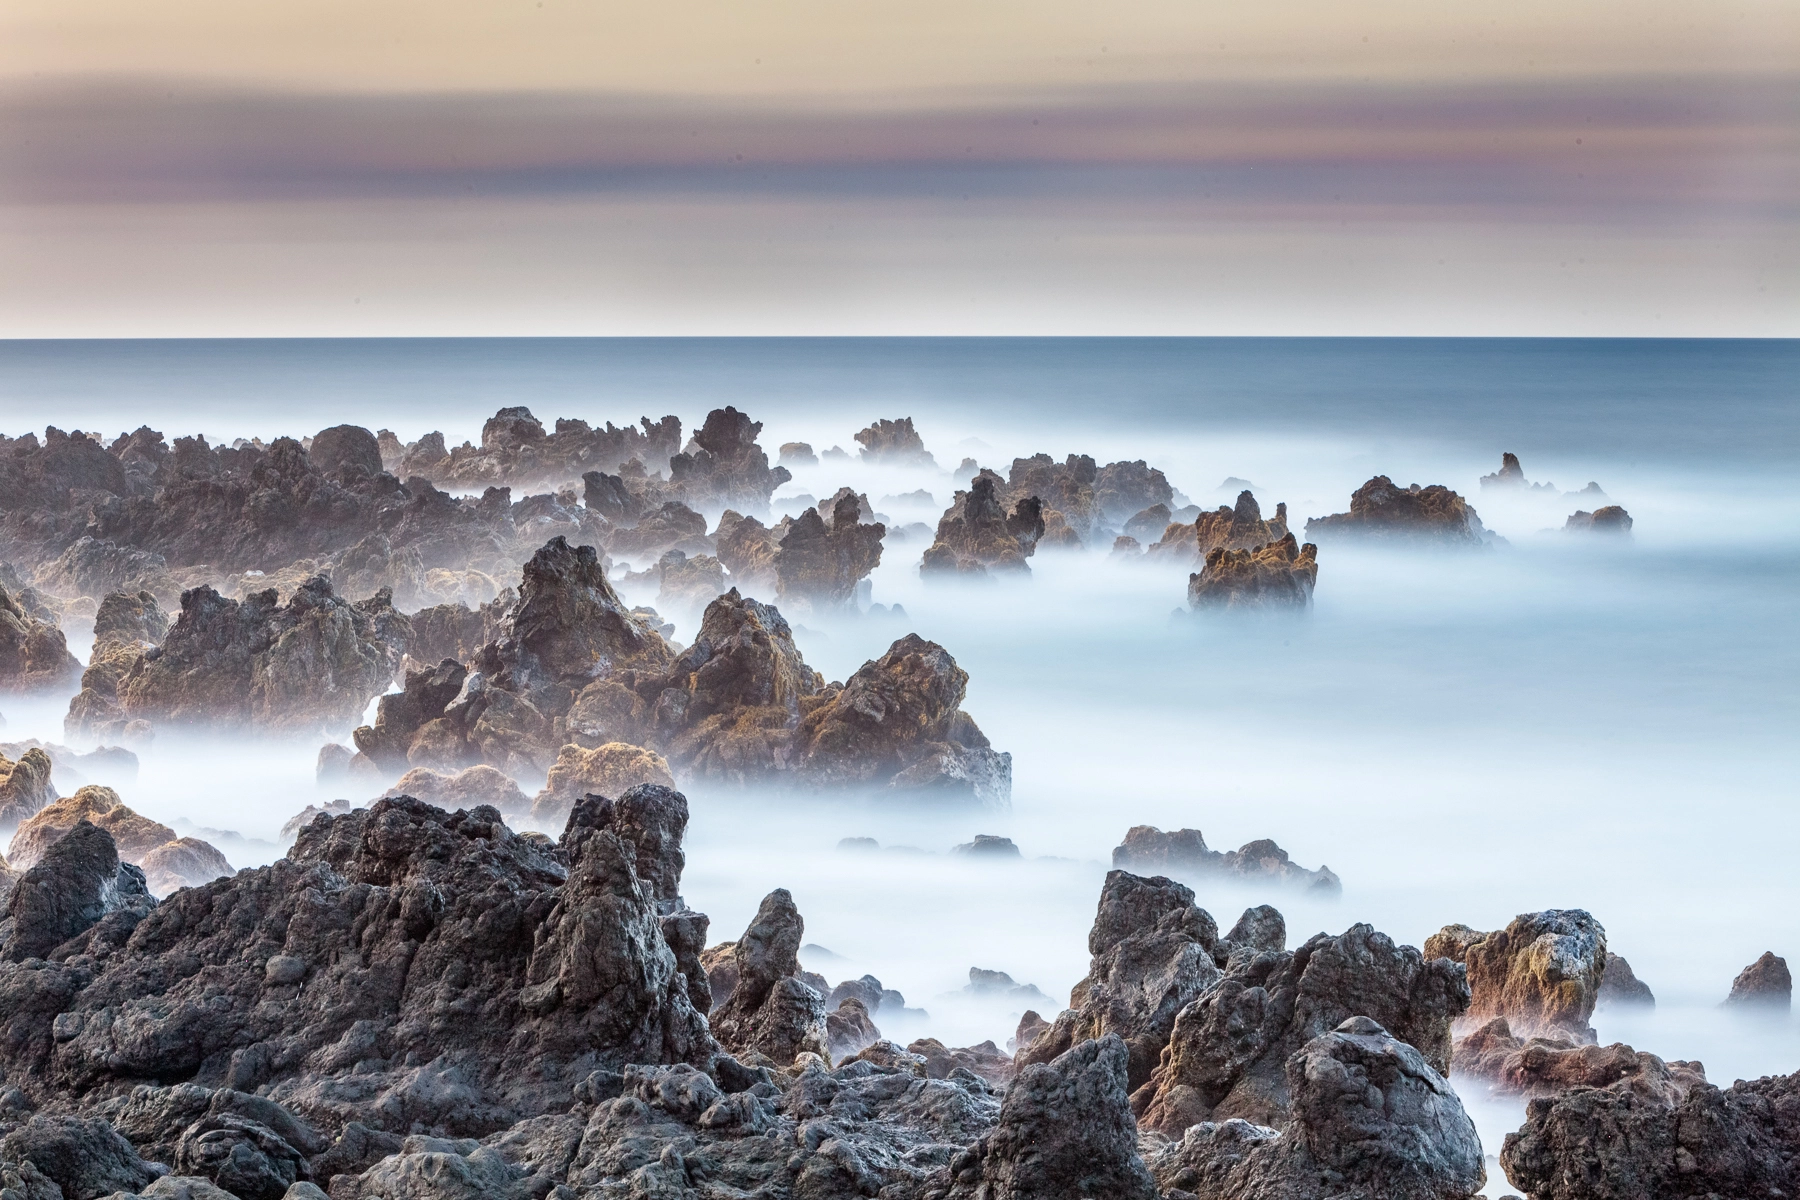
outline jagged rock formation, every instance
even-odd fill
[[[881,1039],[881,1034],[865,1002],[860,997],[850,996],[840,1001],[826,1013],[826,1049],[830,1062],[838,1063],[859,1053]]]
[[[1711,1197],[1773,1197],[1793,1194],[1800,1182],[1800,1074],[1738,1083],[1726,1090],[1695,1082],[1678,1101],[1641,1093],[1626,1078],[1606,1087],[1580,1087],[1527,1104],[1525,1126],[1507,1136],[1499,1158],[1510,1179],[1536,1200],[1700,1200]]]
[[[1322,1200],[1351,1197],[1387,1200],[1467,1200],[1485,1184],[1482,1150],[1473,1125],[1452,1088],[1426,1056],[1366,1016],[1354,1016],[1305,1043],[1283,1066],[1285,1091],[1292,1097],[1292,1117],[1280,1131],[1238,1119],[1189,1126],[1177,1141],[1156,1144],[1147,1161],[1168,1197],[1198,1195],[1213,1200]]]
[[[785,466],[817,466],[820,460],[810,444],[801,442],[781,443],[778,454],[779,464]]]
[[[816,509],[809,509],[793,522],[781,540],[774,564],[777,594],[783,602],[802,600],[816,611],[826,612],[848,608],[854,604],[859,583],[879,565],[886,528],[882,523],[860,523],[860,501],[853,494],[838,497],[828,526]]]
[[[951,505],[939,523],[933,545],[926,552],[920,569],[924,577],[981,576],[991,571],[1029,573],[1028,559],[1046,530],[1042,504],[1036,496],[1021,496],[1008,514],[999,495],[1000,481],[992,472],[984,471],[973,480],[968,491],[958,491]]]
[[[1602,506],[1591,512],[1580,510],[1569,516],[1564,527],[1565,532],[1588,532],[1628,536],[1634,524],[1628,512],[1621,505]]]
[[[759,520],[727,510],[721,517],[714,537],[718,557],[730,573],[733,586],[747,593],[769,595],[776,586],[780,540]]]
[[[1655,1008],[1655,997],[1648,985],[1637,978],[1627,960],[1608,951],[1596,1002],[1596,1011],[1612,1008]]]
[[[1536,1097],[1554,1096],[1575,1087],[1615,1087],[1672,1105],[1679,1102],[1694,1085],[1706,1083],[1703,1066],[1697,1062],[1667,1061],[1618,1042],[1608,1046],[1579,1044],[1565,1037],[1534,1037],[1523,1039],[1513,1035],[1505,1018],[1495,1018],[1455,1044],[1453,1064],[1457,1076],[1487,1082],[1494,1094]]]
[[[336,799],[317,805],[309,804],[299,813],[284,823],[278,835],[282,842],[291,844],[297,837],[300,831],[310,825],[314,819],[320,815],[338,816],[351,812],[356,806],[346,799]]]
[[[510,586],[499,591],[493,599],[473,608],[460,603],[435,605],[411,614],[408,618],[413,633],[407,648],[408,657],[418,664],[433,664],[448,658],[461,664],[471,661],[482,647],[499,638],[505,616],[517,601],[517,592]]]
[[[708,538],[706,517],[680,500],[669,500],[649,509],[631,525],[614,529],[605,540],[610,553],[640,563],[654,563],[673,550],[696,555],[710,554],[712,546]]]
[[[177,838],[173,829],[140,815],[122,803],[116,791],[104,786],[86,785],[70,796],[53,801],[17,827],[7,847],[7,857],[17,871],[27,869],[43,859],[50,847],[83,820],[107,832],[112,837],[119,855],[124,861],[138,863],[151,850]]]
[[[754,1054],[785,1068],[801,1053],[828,1055],[828,1036],[823,998],[800,978],[798,955],[805,924],[786,889],[777,889],[765,897],[746,932],[730,949],[730,989],[710,1013],[711,1028],[721,1044],[742,1058]]]
[[[99,743],[135,739],[146,730],[131,726],[118,697],[119,684],[137,668],[145,655],[167,637],[169,622],[151,592],[109,594],[100,603],[95,620],[95,643],[88,665],[81,678],[81,691],[72,700],[64,725],[65,735],[72,740]]]
[[[880,419],[854,435],[855,440],[862,448],[858,454],[863,462],[886,465],[917,466],[935,468],[937,464],[933,456],[926,451],[910,416],[898,420]],[[783,457],[785,461],[787,447],[783,446]]]
[[[1317,547],[1310,542],[1301,547],[1290,532],[1277,542],[1248,549],[1236,550],[1217,547],[1207,552],[1202,570],[1189,576],[1187,599],[1192,609],[1304,609],[1310,604],[1317,577]]]
[[[1264,520],[1254,494],[1247,489],[1240,492],[1234,506],[1200,512],[1192,522],[1169,524],[1159,530],[1161,538],[1147,549],[1151,556],[1172,561],[1204,563],[1213,549],[1248,550],[1278,542],[1289,534],[1285,503],[1278,504],[1274,519]]]
[[[127,719],[218,730],[243,729],[294,733],[353,726],[370,700],[384,692],[398,664],[400,648],[382,636],[382,622],[395,615],[385,593],[353,606],[336,595],[326,578],[316,577],[297,589],[284,606],[272,589],[239,603],[205,586],[183,593],[182,612],[157,650],[144,653],[117,686],[119,705]]]
[[[949,1163],[950,1185],[925,1192],[933,1200],[1035,1200],[1052,1197],[1105,1197],[1109,1200],[1157,1200],[1157,1189],[1136,1148],[1136,1130],[1126,1095],[1126,1047],[1115,1035],[1076,1045],[1049,1063],[1037,1063],[1022,1070],[1007,1091],[995,1129]]]
[[[89,598],[99,600],[112,593],[151,592],[161,604],[172,607],[178,604],[182,589],[161,555],[119,545],[106,539],[83,535],[56,558],[39,566],[32,577],[36,586],[53,595],[65,599]]]
[[[1321,543],[1336,539],[1473,548],[1487,543],[1488,537],[1476,513],[1459,494],[1441,485],[1398,487],[1386,476],[1375,476],[1352,494],[1350,512],[1308,519],[1305,530],[1308,541]]]
[[[671,788],[675,784],[666,761],[654,752],[635,745],[613,742],[591,749],[572,744],[563,746],[548,773],[546,785],[529,804],[531,817],[539,826],[552,827],[561,823],[575,804],[588,794],[617,796],[646,783]]]
[[[641,417],[638,426],[592,428],[583,420],[557,419],[551,432],[525,407],[502,408],[484,424],[479,447],[465,442],[454,449],[447,448],[442,433],[431,433],[405,446],[395,472],[402,477],[420,476],[435,483],[471,487],[502,483],[523,486],[550,484],[582,476],[588,471],[614,471],[634,457],[652,469],[661,470],[681,446],[681,423],[674,415],[657,422]]]
[[[1458,1031],[1470,1030],[1496,1017],[1505,1017],[1513,1030],[1527,1036],[1541,1034],[1566,1036],[1588,1044],[1596,1039],[1589,1022],[1596,1004],[1607,961],[1606,932],[1599,922],[1584,910],[1573,909],[1521,914],[1502,931],[1485,934],[1460,925],[1449,925],[1426,941],[1427,957],[1443,957],[1465,964],[1473,998]]]
[[[1208,849],[1200,830],[1187,829],[1165,832],[1152,826],[1133,826],[1111,856],[1114,867],[1136,872],[1164,874],[1197,882],[1224,879],[1279,882],[1322,896],[1341,894],[1341,882],[1327,865],[1311,871],[1293,863],[1286,852],[1270,839],[1260,839],[1235,851],[1219,852]]]
[[[531,801],[512,779],[491,766],[479,764],[449,773],[421,767],[410,769],[384,794],[386,798],[411,797],[448,811],[472,809],[485,804],[493,807],[510,821],[531,814]],[[319,810],[310,805],[308,811],[295,819],[294,836]],[[565,819],[572,804],[563,806],[558,823]],[[343,802],[341,811],[349,811],[348,802]],[[284,825],[283,836],[291,836]]]
[[[1726,1006],[1786,1013],[1791,1007],[1793,986],[1792,977],[1785,960],[1770,952],[1766,952],[1735,977],[1725,1002]]]
[[[711,555],[688,555],[680,550],[671,550],[662,556],[653,569],[658,583],[656,603],[663,611],[692,612],[701,610],[716,597],[726,591],[726,571],[720,559]]]
[[[9,836],[21,824],[58,797],[51,778],[53,768],[50,756],[42,749],[34,747],[24,752],[15,762],[0,753],[0,835]]]
[[[921,1038],[908,1044],[906,1051],[919,1058],[925,1075],[930,1078],[953,1078],[960,1069],[976,1075],[997,1088],[1006,1086],[1014,1076],[1014,1066],[1011,1058],[989,1040],[972,1047],[947,1047],[936,1038]]]
[[[1498,472],[1480,477],[1481,488],[1485,491],[1557,491],[1553,483],[1532,484],[1527,480],[1518,457],[1511,452],[1503,452],[1501,466]]]
[[[49,847],[38,863],[18,876],[9,895],[4,919],[0,921],[0,958],[7,964],[23,964],[52,955],[67,943],[83,938],[76,951],[98,951],[97,942],[118,945],[157,903],[148,891],[142,869],[121,861],[111,835],[82,820]],[[0,966],[0,987],[9,979],[24,1003],[0,1020],[16,1038],[21,1023],[42,1022],[38,1003],[55,995],[62,981],[51,984],[48,996],[29,978],[18,978],[20,967]],[[22,1083],[19,1058],[8,1063],[7,1077]]]
[[[1222,979],[1180,1011],[1153,1076],[1132,1100],[1146,1127],[1174,1135],[1198,1122],[1240,1118],[1267,1125],[1283,1122],[1294,1100],[1284,1065],[1309,1042],[1356,1016],[1370,1018],[1415,1049],[1437,1074],[1447,1074],[1451,1060],[1451,1022],[1469,1006],[1469,989],[1461,966],[1395,942],[1361,923],[1335,938],[1320,933],[1292,952],[1252,945],[1232,950]]]
[[[763,426],[731,406],[710,411],[702,427],[693,433],[694,451],[675,454],[670,461],[670,489],[689,505],[703,511],[718,512],[728,508],[751,515],[767,514],[770,497],[775,489],[793,477],[785,467],[769,467],[767,455],[755,441]]]
[[[137,863],[145,873],[146,885],[153,896],[164,897],[184,887],[198,887],[212,880],[233,874],[232,866],[222,853],[208,842],[186,835],[150,848]]]
[[[65,637],[56,623],[29,614],[14,595],[0,585],[0,692],[24,693],[52,691],[72,686],[81,674],[81,665],[68,650]]]

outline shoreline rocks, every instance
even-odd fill
[[[1286,852],[1270,839],[1258,839],[1235,851],[1221,852],[1208,849],[1200,830],[1186,829],[1165,832],[1153,826],[1133,826],[1112,853],[1112,866],[1137,872],[1167,874],[1195,882],[1222,881],[1256,882],[1265,880],[1299,888],[1320,897],[1334,897],[1342,893],[1341,881],[1326,865],[1312,871],[1293,863]]]

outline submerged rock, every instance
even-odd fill
[[[1045,531],[1042,502],[1034,495],[1018,498],[1009,514],[999,494],[1000,484],[994,473],[984,471],[973,480],[968,491],[959,491],[938,525],[934,542],[926,552],[920,571],[924,577],[979,576],[992,572],[1030,572],[1027,562]]]
[[[828,527],[817,510],[809,508],[794,521],[782,539],[774,562],[777,593],[782,600],[804,600],[816,611],[844,610],[854,604],[858,586],[880,562],[886,526],[880,523],[860,523],[860,504],[853,494],[838,498]]]
[[[1310,542],[1324,542],[1335,539],[1437,545],[1473,548],[1485,544],[1489,538],[1473,508],[1457,493],[1441,485],[1398,487],[1386,476],[1376,476],[1352,493],[1350,512],[1307,520],[1305,533]]]
[[[933,456],[926,450],[910,416],[895,420],[881,419],[855,434],[854,439],[862,448],[859,453],[861,460],[867,463],[935,468],[937,464]],[[787,447],[783,446],[783,455],[785,460]]]
[[[1564,527],[1565,532],[1587,532],[1617,535],[1628,535],[1633,527],[1633,521],[1628,512],[1621,506],[1613,505],[1599,508],[1591,512],[1579,510],[1568,517]]]

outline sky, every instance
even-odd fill
[[[1124,3],[513,0],[167,0],[7,0],[0,4],[0,336],[775,334],[1368,334],[1794,336],[1800,310],[1800,7],[1786,0],[1472,3],[1158,0]]]

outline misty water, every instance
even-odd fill
[[[1132,824],[1200,828],[1214,850],[1271,837],[1307,868],[1327,864],[1344,880],[1342,898],[1324,903],[1273,887],[1196,889],[1223,928],[1248,904],[1272,902],[1286,914],[1290,945],[1364,921],[1414,946],[1449,921],[1497,929],[1518,912],[1587,907],[1658,998],[1653,1014],[1598,1014],[1600,1038],[1703,1064],[1714,1083],[1800,1069],[1800,1024],[1742,1022],[1718,1009],[1736,971],[1765,951],[1800,954],[1796,765],[1800,503],[1800,351],[1793,343],[1278,341],[673,341],[0,343],[0,424],[9,435],[50,424],[114,434],[147,423],[171,436],[301,436],[342,421],[461,441],[505,403],[597,423],[676,413],[692,429],[712,406],[731,402],[765,423],[761,441],[856,449],[852,434],[878,417],[913,416],[940,469],[875,468],[850,459],[802,469],[775,495],[775,515],[849,484],[897,527],[936,524],[965,455],[1004,473],[1016,454],[1147,460],[1198,505],[1229,504],[1246,479],[1266,511],[1285,500],[1292,524],[1347,508],[1350,492],[1373,474],[1461,491],[1506,544],[1467,554],[1324,546],[1313,610],[1298,618],[1181,617],[1188,568],[1112,560],[1105,547],[1035,556],[1030,578],[977,587],[925,587],[916,570],[930,535],[891,536],[870,595],[906,613],[796,622],[807,662],[838,680],[909,631],[942,643],[972,677],[964,707],[1014,763],[1010,811],[925,810],[686,788],[693,807],[683,892],[721,940],[738,936],[768,889],[789,887],[807,923],[808,966],[835,981],[871,972],[929,1014],[884,1034],[1005,1045],[1026,1002],[962,995],[971,966],[1000,970],[1049,994],[1048,1017],[1087,968],[1086,935],[1112,848]],[[311,774],[323,735],[305,743],[221,743],[161,735],[121,794],[137,810],[215,841],[237,867],[279,856],[278,828],[319,793]],[[1589,480],[1636,520],[1625,542],[1561,532]],[[0,738],[60,740],[66,701],[8,702]],[[1505,450],[1558,492],[1502,496],[1479,487]],[[1467,1097],[1491,1156],[1524,1107]],[[1013,838],[1023,862],[974,861],[948,852],[978,832]],[[875,837],[882,852],[839,852],[843,837]],[[699,613],[665,612],[687,641]]]

